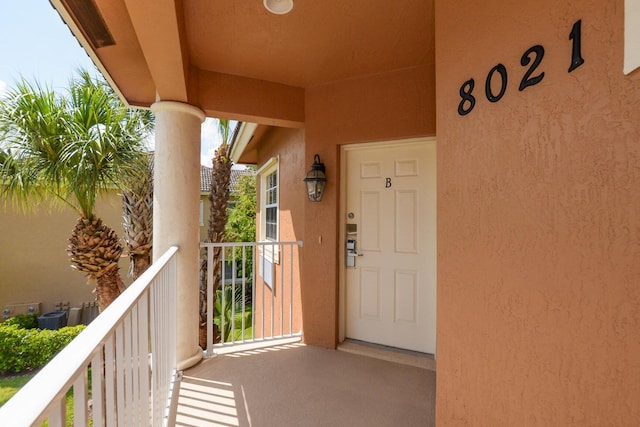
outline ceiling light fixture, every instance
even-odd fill
[[[263,0],[263,3],[266,9],[271,13],[280,15],[289,13],[293,7],[293,0]]]

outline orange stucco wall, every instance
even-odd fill
[[[304,164],[304,131],[300,129],[272,128],[264,137],[258,153],[258,168],[272,157],[279,157],[279,240],[285,242],[304,241],[304,228],[301,222],[303,217],[305,192],[302,182],[305,173]],[[303,327],[300,280],[300,260],[304,253],[304,248],[293,247],[293,259],[291,258],[290,247],[286,247],[281,254],[282,264],[277,265],[275,271],[277,287],[274,295],[271,291],[264,292],[265,312],[261,308],[263,286],[256,286],[256,299],[254,305],[255,333],[261,335],[263,318],[266,326],[265,333],[270,334],[271,310],[271,299],[273,299],[275,309],[273,313],[275,327],[274,335],[280,334],[280,307],[281,301],[286,308],[293,298],[293,328],[289,328],[289,313],[286,309],[284,315],[284,333],[299,332]],[[260,212],[257,211],[257,235],[260,240]],[[261,202],[260,198],[261,190],[259,177],[257,181],[258,207]],[[293,294],[289,289],[291,276],[293,280]],[[283,281],[281,265],[284,265],[284,282]],[[285,289],[279,288],[284,283]]]
[[[578,2],[543,0],[529,4],[507,0],[436,0],[436,36],[438,212],[437,418],[438,426],[639,425],[640,409],[640,73],[622,75],[624,0],[586,0]],[[519,65],[523,52],[537,43],[545,47],[545,56],[533,76],[545,73],[543,81],[520,92],[517,87],[527,67]],[[486,74],[499,62],[505,66],[509,79],[503,99],[490,104],[484,94]],[[577,20],[582,18],[582,66],[568,74],[572,49],[569,33]],[[475,78],[475,108],[465,117],[458,116],[459,87],[471,77]]]
[[[92,292],[95,285],[89,285],[84,274],[71,269],[69,259],[66,251],[69,239],[77,218],[70,208],[51,211],[45,208],[39,209],[35,212],[23,213],[17,210],[0,206],[0,310],[10,304],[33,303],[41,303],[42,312],[54,311],[58,303],[68,303],[71,308],[95,301],[95,296]],[[115,192],[107,197],[99,199],[96,212],[113,229],[122,237],[122,210],[120,198]],[[131,281],[127,276],[129,263],[127,258],[122,258],[120,264],[120,273],[124,282],[128,285]]]
[[[302,261],[302,297],[304,312],[304,331],[306,343],[334,349],[338,341],[338,268],[343,264],[338,260],[339,228],[339,149],[342,144],[347,144],[398,139],[422,136],[433,136],[435,132],[435,79],[433,66],[426,66],[397,71],[392,73],[339,82],[306,90],[305,160],[306,170],[310,168],[315,154],[319,154],[327,169],[327,184],[323,200],[319,204],[304,200],[304,218],[305,236],[304,257]]]

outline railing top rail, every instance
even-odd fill
[[[70,343],[63,349],[8,401],[0,409],[0,421],[7,420],[9,416],[21,415],[25,426],[29,426],[36,422],[50,407],[60,393],[65,392],[72,385],[74,377],[78,371],[84,368],[109,335],[113,332],[129,309],[139,300],[152,281],[175,254],[178,250],[178,246],[172,246],[154,263]]]
[[[220,243],[204,242],[200,242],[200,247],[223,247],[246,246],[266,246],[289,245],[296,245],[302,247],[303,245],[303,241],[272,241],[250,242],[224,242]]]

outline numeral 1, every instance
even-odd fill
[[[573,42],[572,47],[572,55],[571,64],[569,68],[568,67],[568,72],[571,72],[580,66],[584,63],[581,53],[581,20],[577,20],[574,24],[570,33],[569,38]]]

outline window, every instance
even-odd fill
[[[259,238],[261,242],[279,242],[279,165],[278,158],[274,157],[265,163],[258,171],[260,178],[260,233]],[[273,266],[279,262],[279,245],[266,245],[259,246],[259,273],[270,287],[272,279],[269,273],[273,271]]]
[[[261,187],[260,208],[261,215],[260,238],[261,241],[278,241],[279,198],[278,183],[278,162],[277,158],[272,158],[259,170]]]
[[[266,182],[265,191],[265,236],[266,240],[277,241],[278,235],[278,172],[277,170],[266,176],[265,184]]]

